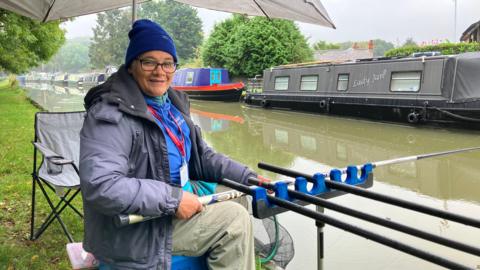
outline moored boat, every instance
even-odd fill
[[[228,71],[222,68],[188,68],[184,69],[176,70],[172,84],[172,88],[178,91],[182,91],[188,94],[191,98],[195,99],[219,101],[239,101],[244,86],[244,82],[230,82]]]
[[[265,70],[263,74],[263,89],[261,93],[247,92],[245,99],[247,104],[265,107],[368,118],[376,120],[406,122],[414,124],[426,123],[451,124],[471,128],[480,128],[480,52],[473,52],[450,56],[417,57],[396,59],[373,59],[341,63],[327,63],[281,66]]]

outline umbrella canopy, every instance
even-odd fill
[[[44,22],[52,20],[63,19],[90,14],[132,5],[132,0],[32,0],[0,0],[0,8],[12,11],[18,14]],[[138,4],[149,0],[136,0]]]
[[[177,0],[175,1],[198,7],[221,11],[257,16],[266,16],[270,18],[280,18],[320,25],[333,28],[335,27],[327,12],[319,0],[239,0],[229,1],[221,0]]]
[[[236,0],[232,1],[218,0],[176,0],[176,1],[202,8],[241,14],[257,16],[266,16],[272,18],[280,18],[321,25],[328,27],[335,28],[325,9],[319,0]],[[132,5],[133,0],[33,0],[0,0],[0,7],[31,18],[45,22],[50,20],[63,19],[114,9],[126,6]],[[136,0],[135,2],[140,3],[149,0]]]

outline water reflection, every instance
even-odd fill
[[[29,98],[36,103],[45,110],[54,112],[71,111],[77,111],[84,110],[83,103],[83,99],[86,93],[86,89],[62,86],[57,85],[48,83],[27,83],[24,87]]]

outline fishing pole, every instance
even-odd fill
[[[361,219],[386,227],[392,229],[418,237],[439,244],[475,255],[480,257],[480,248],[476,247],[452,240],[413,228],[396,222],[381,218],[334,203],[325,199],[294,190],[287,189],[288,195],[292,198],[302,200],[329,209],[345,214]],[[252,177],[250,177],[247,183],[254,185],[259,186],[276,191],[278,186],[272,183],[268,183]]]
[[[198,197],[199,202],[203,205],[208,205],[237,198],[244,196],[245,194],[236,190],[231,190],[223,192],[209,195]],[[162,216],[144,216],[136,214],[121,214],[114,217],[114,223],[116,227],[120,227],[145,221],[161,217]]]
[[[406,244],[400,242],[350,224],[346,223],[342,221],[291,202],[287,200],[281,199],[270,195],[266,195],[270,203],[314,219],[317,221],[336,227],[349,232],[366,238],[376,242],[390,247],[441,266],[452,269],[472,269],[472,268],[444,258],[427,252]],[[223,179],[219,182],[224,185],[247,194],[252,195],[254,191],[249,187],[244,185],[227,179]]]
[[[366,190],[355,186],[343,183],[339,181],[332,181],[330,176],[326,176],[325,183],[326,187],[343,191],[360,196],[379,201],[415,211],[449,220],[473,227],[480,228],[480,220],[463,216],[453,213],[404,200],[395,198],[371,191]],[[399,163],[431,157],[444,155],[480,149],[480,147],[475,147],[471,148],[468,148],[442,152],[399,158],[371,163],[372,165],[376,163],[376,167],[389,164]],[[313,176],[308,174],[264,163],[259,163],[257,167],[277,173],[292,177],[304,177],[310,182],[314,181]]]
[[[464,152],[472,151],[480,149],[480,147],[469,147],[471,148],[466,148],[437,152],[425,154],[408,156],[404,157],[391,159],[387,160],[379,161],[371,163],[373,167],[374,168],[387,165],[402,163],[419,160],[423,159],[453,154]],[[342,170],[342,173],[346,173],[346,168]],[[362,166],[356,166],[359,170]]]

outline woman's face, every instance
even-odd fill
[[[157,65],[152,71],[145,71],[145,69],[149,70],[154,64],[174,64],[174,59],[169,53],[162,51],[154,50],[156,51],[149,51],[142,54],[134,60],[128,69],[129,72],[134,78],[144,93],[149,96],[161,96],[168,90],[173,78],[174,72],[169,73],[165,72],[163,67],[161,65]]]

